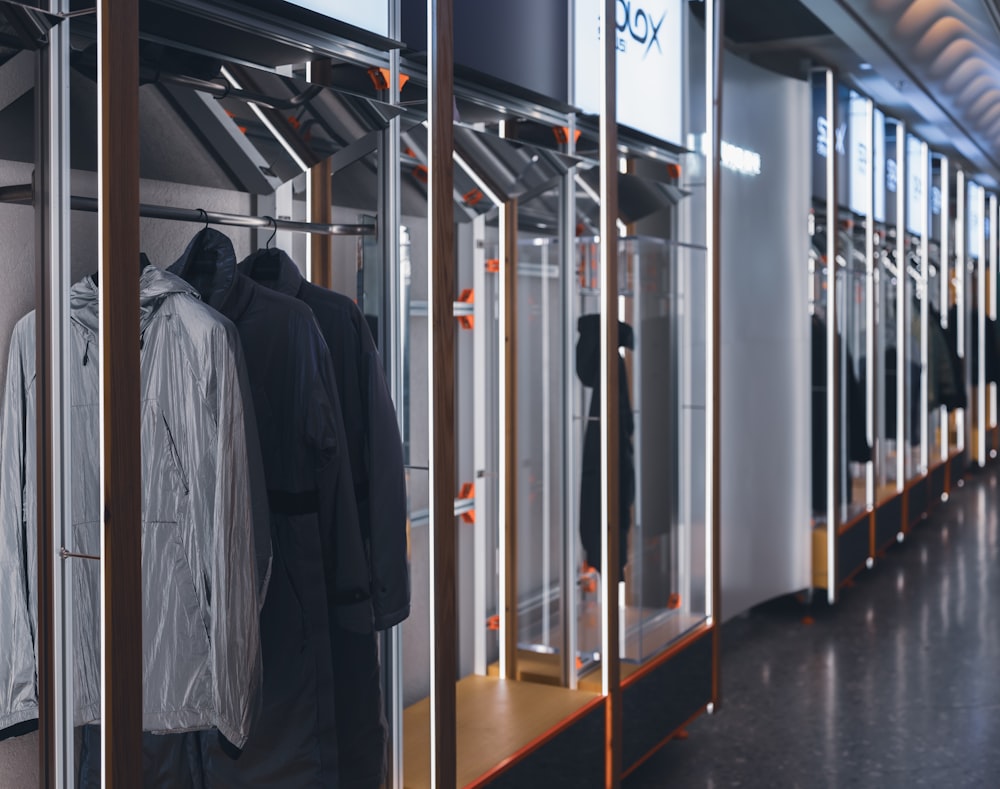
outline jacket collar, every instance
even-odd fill
[[[239,271],[259,283],[290,297],[297,298],[305,281],[293,260],[282,249],[262,249],[251,254],[239,264]]]
[[[204,228],[194,237],[178,260],[168,270],[190,283],[207,303],[234,323],[238,320],[251,300],[255,285],[237,272],[235,251],[231,240],[223,234],[211,228]]]

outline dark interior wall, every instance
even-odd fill
[[[569,16],[567,0],[504,0],[500,2],[485,2],[481,0],[455,0],[455,61],[457,66],[475,70],[491,77],[562,103],[568,103],[568,87]],[[417,52],[426,51],[427,25],[426,0],[405,0],[402,4],[402,38],[408,49]]]

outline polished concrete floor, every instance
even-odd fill
[[[963,485],[870,571],[862,573],[836,606],[817,602],[807,608],[789,598],[766,604],[723,628],[723,705],[713,716],[702,716],[689,727],[687,738],[672,741],[625,780],[624,789],[755,787],[818,789],[852,787],[880,789],[922,787],[997,789],[1000,785],[1000,558],[998,554],[998,467],[971,474]]]

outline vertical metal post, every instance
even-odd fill
[[[74,749],[72,563],[60,559],[58,546],[72,545],[70,445],[70,265],[69,60],[70,46],[68,22],[61,22],[48,31],[48,43],[37,55],[36,86],[36,170],[35,215],[38,256],[36,287],[36,465],[38,630],[39,784],[46,789],[73,785]],[[68,0],[53,0],[48,9],[53,13],[68,11]]]
[[[898,122],[896,127],[897,171],[897,253],[896,259],[897,273],[896,296],[896,365],[897,369],[896,394],[896,457],[897,491],[902,494],[906,484],[905,461],[907,452],[906,441],[906,426],[908,416],[905,409],[907,356],[906,305],[906,279],[908,275],[906,260],[906,236],[907,232],[906,209],[906,196],[908,173],[906,158],[906,127],[902,122]]]
[[[600,217],[601,257],[599,273],[600,303],[600,421],[602,502],[602,557],[601,578],[602,610],[601,656],[602,690],[606,697],[605,718],[605,787],[617,787],[620,781],[621,767],[621,715],[619,635],[620,624],[618,583],[619,567],[619,463],[618,274],[618,182],[617,121],[616,3],[612,0],[604,0],[602,7],[601,55],[600,170]]]
[[[968,239],[967,218],[968,189],[964,171],[959,168],[956,172],[956,215],[955,238],[956,264],[955,280],[956,284],[956,318],[957,355],[964,361],[965,379],[964,383],[969,405],[958,413],[956,429],[959,450],[964,452],[968,444],[967,430],[969,423],[968,413],[971,405],[971,371],[966,352],[966,281],[968,266],[966,257]]]
[[[951,202],[949,162],[948,157],[940,157],[940,179],[942,196],[941,205],[940,268],[939,276],[940,280],[940,321],[942,329],[948,328],[950,286],[949,285],[951,273],[950,260],[951,236],[950,220],[951,214],[950,208]],[[946,406],[940,408],[941,442],[941,461],[947,461],[950,454],[950,436],[949,413]]]
[[[876,418],[876,407],[878,392],[875,376],[876,338],[875,272],[876,268],[875,253],[875,220],[874,216],[875,194],[875,105],[869,98],[866,102],[866,145],[868,153],[866,172],[867,201],[865,218],[866,222],[866,331],[865,356],[866,438],[869,447],[875,448]],[[872,451],[872,459],[866,465],[866,507],[870,510],[874,508],[876,493],[875,488],[877,453]]]
[[[433,789],[453,789],[456,784],[456,691],[457,669],[456,584],[457,533],[454,506],[456,488],[455,415],[455,322],[452,309],[455,297],[456,262],[453,193],[454,172],[453,163],[454,143],[453,0],[429,0],[428,7],[429,201],[429,271],[428,278],[430,373],[430,510],[429,533],[431,549],[431,778]]]
[[[920,212],[920,220],[917,226],[921,233],[920,251],[921,263],[919,282],[921,287],[920,314],[920,362],[921,376],[919,388],[920,424],[921,428],[920,457],[920,473],[925,474],[929,471],[930,440],[929,435],[930,423],[929,400],[929,273],[930,262],[929,258],[931,225],[930,218],[930,194],[932,181],[929,149],[926,143],[921,143],[921,152],[918,164],[921,172],[922,186],[919,203],[917,207]]]
[[[400,245],[401,209],[400,186],[401,171],[400,138],[401,124],[399,118],[393,118],[380,136],[379,155],[379,242],[384,285],[385,289],[380,324],[383,328],[382,356],[399,423],[400,433],[404,437],[404,391],[405,387],[403,326],[408,306],[404,304]],[[380,651],[385,710],[389,733],[387,748],[387,786],[391,789],[402,789],[404,784],[403,764],[404,744],[403,717],[403,667],[402,626],[397,625],[380,636]],[[386,100],[395,107],[400,102],[400,50],[392,49],[389,53],[389,85]],[[401,0],[389,0],[389,39],[398,40],[401,36]]]
[[[138,0],[98,0],[99,202],[100,294],[101,508],[104,518],[101,541],[102,722],[103,782],[108,789],[133,789],[141,784],[142,679],[141,472],[140,432],[139,293],[137,279],[139,239]]]
[[[495,562],[498,518],[494,508],[494,490],[497,480],[493,475],[496,443],[495,428],[498,412],[496,393],[500,370],[496,358],[499,328],[494,328],[498,318],[494,295],[495,275],[487,273],[486,216],[480,215],[472,220],[473,250],[473,287],[477,297],[474,303],[475,330],[473,335],[474,351],[474,391],[473,400],[474,422],[474,460],[477,478],[476,483],[477,526],[473,533],[474,579],[473,620],[475,627],[473,649],[474,673],[485,677],[488,672],[488,590],[496,574],[490,572],[491,556]]]
[[[500,397],[500,460],[499,466],[500,508],[500,649],[500,676],[505,679],[517,678],[518,609],[517,569],[518,565],[517,500],[518,451],[517,446],[517,275],[518,256],[517,241],[518,204],[514,198],[503,204],[500,217],[501,265],[499,294],[500,316],[500,334],[502,346],[499,393]]]
[[[995,321],[997,316],[997,263],[998,209],[997,196],[991,193],[988,198],[989,224],[989,233],[987,239],[987,248],[984,252],[987,266],[987,298],[986,311],[990,320]],[[988,392],[987,427],[990,431],[997,426],[997,384],[990,381],[987,385]]]
[[[724,0],[706,0],[706,146],[706,219],[707,269],[706,288],[708,303],[706,322],[706,347],[709,358],[706,368],[706,448],[706,529],[708,540],[706,547],[707,617],[713,628],[713,652],[712,705],[718,705],[722,699],[720,669],[720,623],[717,616],[721,610],[721,431],[721,231],[721,139],[722,131]]]
[[[579,568],[577,553],[577,498],[576,439],[579,426],[575,419],[575,410],[582,407],[575,395],[575,353],[577,280],[575,273],[579,260],[576,239],[576,218],[575,169],[571,167],[563,179],[560,192],[560,214],[559,233],[562,264],[561,282],[562,342],[562,384],[561,398],[564,414],[562,455],[564,472],[563,495],[563,563],[560,612],[562,624],[561,679],[563,686],[574,690],[578,687],[577,654],[577,583]],[[567,151],[571,156],[575,147],[575,117],[569,124]],[[571,44],[570,71],[572,76],[573,65]],[[568,29],[574,30],[572,19]]]
[[[837,554],[836,550],[840,508],[840,464],[842,453],[840,442],[840,372],[839,333],[837,307],[837,247],[838,219],[837,146],[832,138],[833,144],[828,145],[826,161],[827,258],[826,373],[826,416],[827,438],[826,478],[827,496],[826,510],[827,526],[827,598],[831,605],[837,600]],[[835,75],[831,69],[825,69],[826,111],[829,129],[835,134],[839,122]]]
[[[977,459],[979,467],[985,467],[987,458],[986,443],[988,424],[986,412],[986,394],[988,387],[986,379],[986,292],[985,205],[985,189],[977,185],[975,189],[976,210],[979,217],[976,237],[973,242],[978,253],[977,262],[977,281],[976,304],[978,351],[976,362],[978,371],[978,384],[976,388],[977,400]]]

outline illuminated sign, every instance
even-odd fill
[[[927,232],[927,206],[925,192],[928,172],[927,171],[926,145],[917,138],[907,134],[906,143],[907,187],[907,207],[906,228],[908,232],[922,236]]]
[[[874,115],[874,150],[873,171],[875,179],[873,216],[876,222],[882,223],[886,222],[886,155],[885,116],[881,111],[876,109]]]
[[[869,103],[867,99],[852,90],[849,101],[850,175],[850,196],[849,207],[852,212],[866,217],[871,203],[871,175],[869,169],[870,160],[869,141],[870,132],[869,123]]]
[[[617,119],[619,123],[659,139],[678,145],[683,145],[682,114],[683,31],[682,16],[686,11],[682,0],[617,0],[615,26],[617,57]],[[575,36],[574,66],[575,104],[585,113],[600,114],[601,13],[602,3],[598,0],[574,0]]]
[[[289,3],[383,36],[388,36],[389,20],[389,3],[385,0],[366,0],[362,3],[355,0],[287,0]]]
[[[762,161],[759,153],[722,141],[721,146],[721,165],[730,170],[741,174],[755,176],[761,174]]]

